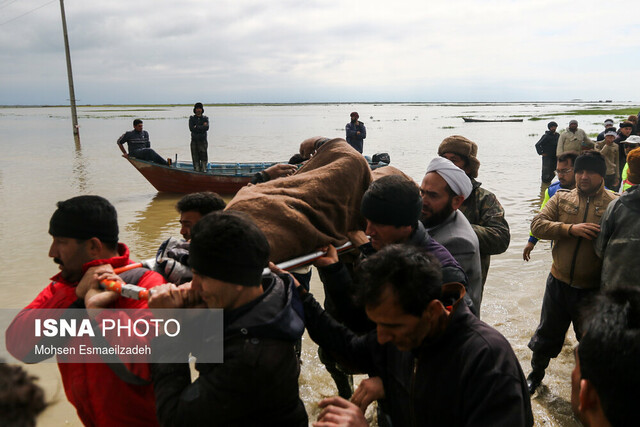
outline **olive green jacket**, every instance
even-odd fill
[[[478,237],[481,261],[482,277],[482,283],[485,284],[490,262],[490,255],[500,254],[506,251],[510,242],[510,231],[509,226],[505,218],[505,212],[499,201],[493,193],[481,187],[481,183],[472,178],[473,191],[459,209],[465,216],[471,224],[473,229]]]

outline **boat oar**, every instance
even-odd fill
[[[148,300],[154,290],[131,284],[124,284],[120,282],[108,280],[104,280],[100,282],[101,288],[115,292],[126,298],[138,300]],[[325,255],[327,251],[316,251],[316,252],[296,258],[277,264],[277,267],[283,270],[289,270],[308,265]],[[143,267],[148,267],[151,261],[156,261],[152,259],[140,263],[130,264],[126,266],[114,269],[115,274],[119,274],[132,269]],[[349,241],[341,246],[336,247],[337,253],[343,253],[353,248],[353,244]],[[263,276],[271,274],[271,270],[268,267],[263,270]]]

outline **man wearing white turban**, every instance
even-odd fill
[[[430,162],[425,176],[420,187],[422,202],[421,220],[431,236],[449,251],[464,270],[468,278],[468,289],[473,305],[473,312],[479,316],[483,289],[482,274],[478,239],[468,220],[458,209],[471,193],[473,188],[470,180],[464,171],[445,158],[437,157]]]

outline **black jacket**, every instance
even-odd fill
[[[353,273],[346,264],[340,262],[318,269],[325,292],[325,298],[324,305],[327,311],[336,319],[358,334],[366,333],[375,328],[375,324],[368,319],[364,310],[355,300],[357,284],[353,280]],[[433,255],[440,263],[442,267],[443,283],[458,282],[467,285],[467,277],[463,270],[447,249],[431,237],[420,221],[407,243],[424,249]],[[360,247],[362,258],[375,253],[375,249],[368,243]],[[466,300],[471,303],[470,299]]]
[[[207,132],[209,129],[209,118],[203,115],[199,116],[194,115],[189,117],[189,128],[191,132],[192,139],[205,139],[206,141]]]
[[[545,133],[536,144],[536,149],[539,155],[546,154],[552,156],[556,155],[557,146],[559,138],[559,133],[555,132],[552,133],[550,130],[544,132]]]
[[[263,280],[264,294],[246,305],[224,313],[224,364],[195,364],[200,376],[192,384],[188,364],[155,364],[152,368],[158,418],[162,425],[254,426],[307,426],[308,420],[298,389],[299,364],[293,345],[301,336],[304,330],[302,306],[289,275],[281,277],[273,275]],[[197,356],[197,350],[185,348],[185,360],[190,350]],[[206,340],[206,328],[203,324],[203,336]]]
[[[640,270],[637,260],[640,252],[640,212],[640,185],[634,185],[626,191],[617,199],[609,203],[600,223],[601,229],[594,246],[597,255],[603,260],[601,276],[601,289],[607,289],[630,284],[639,286],[638,278]]]
[[[497,331],[475,317],[460,299],[455,303],[446,328],[439,336],[425,340],[420,347],[408,352],[399,351],[391,342],[384,345],[378,344],[375,330],[364,336],[358,336],[340,324],[321,308],[311,294],[305,294],[303,298],[306,326],[311,338],[322,347],[339,357],[339,361],[347,367],[381,377],[385,391],[384,407],[394,426],[533,426],[533,417],[525,377],[514,353],[506,339]],[[443,286],[443,301],[450,297],[459,298],[463,292],[459,284]]]

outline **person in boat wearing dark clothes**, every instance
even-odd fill
[[[193,166],[195,171],[206,172],[208,161],[208,149],[207,132],[209,129],[209,118],[203,115],[204,109],[202,103],[198,102],[193,107],[194,115],[190,116],[189,121],[189,129],[191,133],[191,142],[190,147]]]
[[[190,287],[167,285],[158,288],[149,301],[150,308],[176,308],[193,306],[202,300],[210,308],[224,309],[224,363],[218,364],[196,363],[199,378],[192,382],[187,358],[190,352],[196,356],[207,348],[184,348],[184,364],[153,364],[152,370],[158,417],[162,425],[211,425],[256,426],[260,425],[307,426],[309,421],[298,390],[299,362],[293,347],[304,331],[302,308],[291,275],[261,277],[263,270],[268,264],[270,250],[268,242],[262,231],[242,212],[216,211],[205,216],[193,227],[190,248],[190,262],[194,277]],[[152,341],[154,353],[174,344],[163,336]],[[211,338],[203,324],[203,343]]]
[[[143,122],[140,118],[133,121],[133,130],[125,132],[117,141],[117,143],[125,158],[129,156],[140,159],[163,165],[168,165],[168,162],[153,150],[150,147],[149,133],[143,129]],[[124,143],[127,143],[128,153],[124,148]]]
[[[376,329],[360,337],[332,318],[307,291],[298,286],[304,306],[305,324],[312,339],[347,365],[381,378],[384,390],[385,410],[393,426],[460,426],[479,425],[502,426],[533,426],[533,419],[530,401],[523,372],[509,343],[499,332],[477,318],[463,301],[464,287],[458,283],[442,284],[442,273],[437,261],[422,249],[411,245],[389,245],[363,261],[358,267],[359,299]],[[315,426],[329,426],[347,410],[353,418],[342,425],[367,425],[359,408],[341,397],[324,399],[319,405],[324,408]],[[359,404],[364,408],[373,400],[373,395]]]

